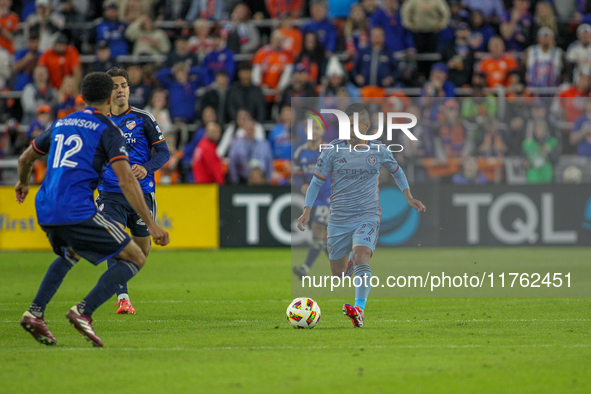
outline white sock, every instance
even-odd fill
[[[119,295],[118,296],[118,301],[120,301],[124,299],[129,301],[130,299],[128,294],[127,293],[123,293]]]

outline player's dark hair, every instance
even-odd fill
[[[129,85],[129,77],[128,73],[125,69],[116,67],[115,67],[108,70],[107,73],[111,78],[118,77],[123,77]]]
[[[81,93],[85,102],[89,105],[103,104],[110,98],[113,88],[113,79],[108,75],[101,72],[92,72],[85,76],[81,83]]]
[[[353,103],[346,108],[345,113],[347,116],[351,116],[355,113],[363,114],[361,113],[366,112],[369,114],[369,113],[368,109],[366,105],[362,103]]]

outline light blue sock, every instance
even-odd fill
[[[369,264],[361,264],[359,265],[355,265],[354,269],[356,276],[363,279],[362,285],[358,287],[355,287],[355,306],[359,306],[364,311],[366,303],[371,288],[370,281],[372,276],[371,271]],[[359,283],[358,281],[354,283]]]

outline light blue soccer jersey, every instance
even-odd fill
[[[315,176],[322,180],[332,176],[331,212],[329,224],[337,225],[351,225],[355,223],[373,221],[379,223],[381,216],[381,210],[379,198],[379,170],[382,165],[393,175],[398,171],[402,171],[385,145],[379,142],[368,141],[368,145],[363,147],[358,146],[358,151],[354,150],[346,140],[336,140],[330,143],[334,148],[330,149],[323,149],[316,166]]]

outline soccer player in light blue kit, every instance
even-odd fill
[[[381,214],[379,195],[379,170],[382,165],[392,174],[398,186],[403,192],[409,205],[421,212],[427,210],[422,202],[412,197],[405,174],[385,145],[378,141],[364,141],[355,137],[354,128],[354,113],[358,114],[358,129],[361,134],[367,134],[371,124],[369,113],[365,105],[361,103],[355,103],[348,106],[345,113],[349,116],[352,136],[350,140],[334,140],[323,151],[317,163],[314,178],[307,189],[303,214],[298,219],[298,228],[303,232],[310,219],[311,208],[321,187],[330,175],[332,179],[331,210],[328,225],[327,247],[333,275],[338,276],[345,272],[350,251],[352,250],[355,274],[363,279],[361,285],[355,288],[355,305],[343,304],[343,313],[352,320],[354,327],[362,327],[364,323],[364,311],[370,288],[371,272],[369,262],[377,243]]]

